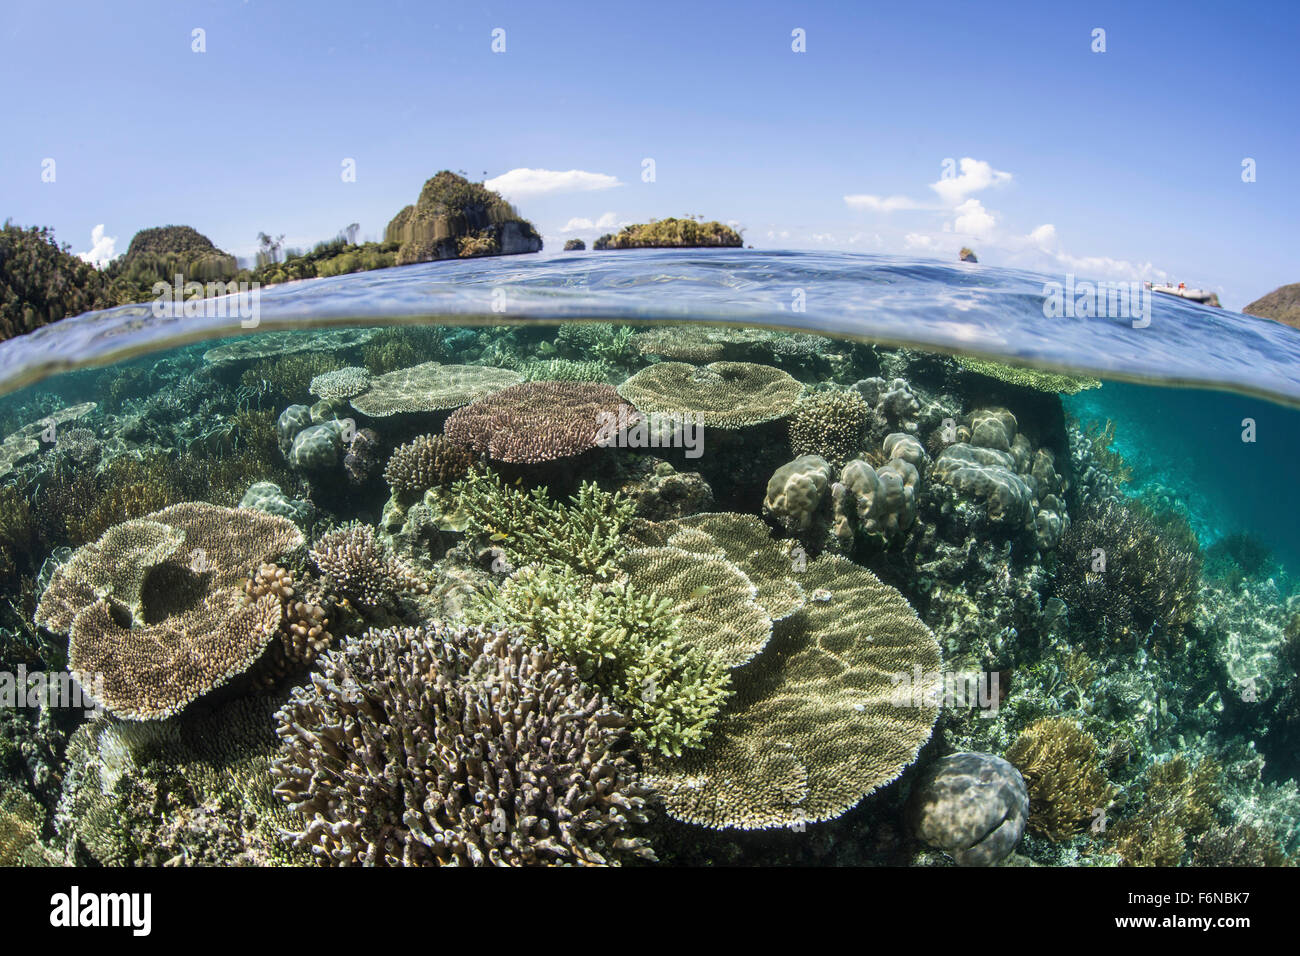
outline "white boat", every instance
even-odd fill
[[[1150,281],[1143,284],[1153,292],[1177,296],[1201,303],[1207,303],[1217,299],[1216,293],[1198,289],[1188,289],[1181,282],[1178,286],[1166,285],[1153,285]]]

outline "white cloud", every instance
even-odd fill
[[[116,237],[105,237],[105,224],[99,224],[92,229],[91,238],[92,247],[88,252],[77,253],[78,257],[97,266],[102,267],[115,257],[115,251]]]
[[[996,223],[996,217],[982,206],[978,199],[971,198],[960,204],[955,211],[956,217],[950,229],[959,234],[981,238],[989,238],[993,233]],[[945,226],[945,231],[950,227]]]
[[[904,241],[906,248],[913,249],[933,250],[939,246],[934,237],[925,234],[915,233],[910,233],[905,236]]]
[[[941,179],[930,186],[944,201],[954,206],[960,204],[970,194],[994,186],[1010,182],[1013,177],[1010,173],[994,170],[988,162],[965,157],[960,160],[960,175],[950,179]]]
[[[1056,231],[1053,224],[1044,224],[1039,226],[1030,232],[1027,238],[1033,244],[1045,250],[1050,248],[1056,244]]]
[[[594,221],[588,218],[580,217],[571,218],[561,230],[562,233],[608,229],[613,229],[618,223],[614,212],[606,212]]]
[[[854,194],[844,196],[844,202],[850,207],[885,213],[901,210],[910,210],[924,208],[921,204],[908,197],[900,195],[885,197],[867,194]]]
[[[566,171],[524,168],[515,168],[501,175],[485,181],[485,186],[508,197],[521,197],[557,193],[591,191],[607,189],[623,185],[615,176],[574,169]]]

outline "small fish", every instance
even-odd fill
[[[698,599],[702,597],[711,590],[711,586],[707,585],[700,585],[693,589],[690,593],[689,597],[692,599]]]
[[[501,532],[497,532],[492,534],[490,539],[494,541],[503,541],[508,540],[509,536]]]

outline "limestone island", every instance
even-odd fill
[[[593,250],[608,250],[654,248],[743,247],[742,237],[733,229],[716,221],[703,222],[687,218],[668,218],[643,224],[636,224],[625,227],[617,234],[605,234],[593,243]]]
[[[1243,312],[1247,314],[1270,319],[1300,329],[1300,282],[1280,287],[1245,306]]]
[[[585,242],[581,239],[574,238],[566,241],[563,247],[563,251],[585,251],[586,247]]]
[[[386,227],[385,241],[399,243],[395,264],[400,265],[443,259],[531,253],[542,250],[542,239],[531,223],[520,217],[516,209],[497,193],[445,169],[425,182],[416,204],[405,206]]]

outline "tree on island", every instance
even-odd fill
[[[108,282],[98,269],[72,254],[68,244],[59,245],[49,227],[21,228],[6,220],[0,232],[0,339],[7,339],[69,316],[105,307],[110,304]]]
[[[532,224],[520,217],[514,206],[480,183],[472,183],[462,176],[445,169],[425,182],[417,202],[402,209],[387,226],[384,240],[400,244],[397,256],[398,265],[441,259],[536,252],[542,249],[542,239]]]
[[[669,218],[661,220],[651,219],[649,223],[631,225],[623,228],[617,235],[607,233],[595,241],[592,249],[601,250],[648,248],[743,247],[742,236],[735,230],[717,221],[704,222],[693,218]]]
[[[574,238],[566,241],[563,247],[564,251],[584,251],[586,247],[585,243],[582,239]]]

